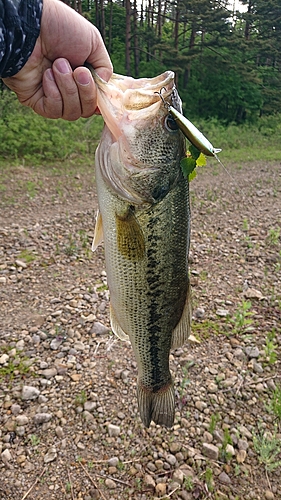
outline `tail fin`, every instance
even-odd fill
[[[138,383],[137,390],[138,405],[141,419],[147,429],[150,425],[152,419],[156,424],[163,425],[169,428],[173,426],[175,411],[175,404],[174,389],[172,381],[155,393]]]

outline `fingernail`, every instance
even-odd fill
[[[51,70],[50,68],[46,70],[46,76],[47,76],[49,80],[53,81],[55,80],[54,75],[52,69]]]
[[[85,85],[85,86],[89,84],[92,78],[90,74],[88,72],[84,72],[78,73],[76,78],[77,82],[81,85]]]
[[[62,59],[61,59],[57,61],[56,64],[58,71],[63,74],[66,74],[71,72],[71,69],[69,64],[66,60]]]

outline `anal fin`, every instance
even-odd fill
[[[174,349],[180,347],[185,344],[188,340],[190,336],[191,332],[191,323],[192,313],[191,298],[190,283],[188,286],[185,305],[183,311],[182,315],[178,323],[173,331],[172,336],[171,348]]]

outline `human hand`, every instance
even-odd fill
[[[32,108],[38,114],[48,118],[61,118],[72,121],[82,117],[87,118],[96,112],[96,86],[89,70],[81,65],[86,61],[91,64],[103,79],[108,80],[112,73],[112,65],[99,31],[83,17],[65,4],[59,0],[44,0],[40,34],[30,57],[22,69],[15,76],[3,79],[4,83],[16,93],[21,103]]]

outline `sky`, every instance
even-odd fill
[[[234,10],[239,10],[241,12],[246,12],[247,10],[247,5],[243,5],[239,0],[229,0],[229,4],[233,9],[233,3],[234,5]]]

